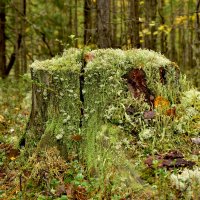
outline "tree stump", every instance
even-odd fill
[[[70,49],[65,51],[62,57],[56,57],[50,60],[42,61],[36,61],[31,65],[32,85],[32,109],[25,137],[26,147],[37,147],[37,149],[41,149],[52,146],[57,146],[63,156],[69,156],[70,149],[79,146],[83,143],[88,145],[87,151],[90,151],[89,144],[95,143],[97,135],[101,132],[102,126],[109,124],[113,128],[118,128],[124,132],[131,133],[137,133],[138,128],[135,119],[138,114],[154,110],[155,106],[155,99],[160,96],[171,104],[178,101],[178,93],[180,92],[179,75],[177,66],[162,55],[153,51],[137,49],[128,50],[128,51],[108,49],[102,49],[90,51],[74,49]]]

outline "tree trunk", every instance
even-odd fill
[[[146,25],[145,28],[147,29],[147,33],[145,37],[145,47],[149,49],[156,50],[156,40],[157,36],[153,34],[156,30],[156,26],[155,24],[157,13],[157,0],[145,0],[145,21]]]
[[[129,16],[131,24],[130,29],[130,36],[132,47],[140,48],[140,44],[139,29],[139,0],[130,0],[130,16]]]
[[[195,46],[196,48],[195,47],[196,51],[195,53],[196,55],[195,59],[196,58],[197,67],[200,67],[200,59],[199,57],[200,53],[199,55],[200,51],[200,19],[199,15],[200,9],[200,0],[198,0],[196,6],[196,28],[195,26],[196,34]]]
[[[68,10],[68,14],[69,13],[67,17],[68,19],[68,27],[67,31],[68,29],[68,34],[69,36],[72,35],[73,31],[73,27],[72,12],[72,0],[68,0],[70,1],[67,0]]]
[[[92,22],[91,15],[91,10],[92,4],[91,0],[85,0],[84,3],[84,45],[87,45],[90,41],[91,43],[91,31],[92,27],[91,20]]]
[[[16,7],[15,14],[15,37],[17,38],[20,33],[21,35],[21,23],[22,19],[21,21],[21,16],[19,16],[19,12],[21,12],[21,0],[15,0],[14,3],[15,9]],[[20,52],[18,48],[15,48],[15,58],[16,56],[14,68],[15,78],[18,79],[21,73],[20,74],[21,69],[20,56]],[[15,42],[15,46],[19,45],[16,43],[18,42],[17,39]]]
[[[25,74],[27,71],[27,60],[26,56],[27,52],[26,45],[26,19],[25,21],[26,15],[26,0],[23,0],[21,6],[23,8],[21,8],[23,15],[23,17],[21,23],[22,40],[21,53],[21,74]]]
[[[109,19],[110,13],[109,15],[110,9],[110,0],[97,0],[97,28],[98,42],[97,40],[98,47],[103,48],[107,48],[111,47],[111,40],[109,24],[110,24],[110,17]]]
[[[170,21],[172,29],[171,28],[170,37],[170,48],[169,57],[172,61],[176,62],[178,61],[177,57],[176,42],[176,30],[174,26],[175,26],[174,24],[174,20],[175,16],[174,9],[173,0],[170,1],[171,10],[171,14]]]
[[[112,47],[118,47],[117,36],[117,10],[118,12],[117,7],[116,0],[111,0],[112,4],[112,26],[111,24],[112,30]]]
[[[0,76],[3,78],[7,77],[6,76],[6,45],[5,30],[6,18],[5,7],[5,3],[4,1],[0,1]]]
[[[6,41],[5,32],[6,16],[5,5],[6,5],[4,1],[1,1],[0,4],[0,75],[2,78],[6,78],[9,74],[12,68],[13,67],[16,60],[16,53],[20,48],[22,36],[20,33],[16,36],[16,42],[13,49],[13,52],[10,57],[8,64],[6,66]]]
[[[196,75],[197,79],[196,83],[195,83],[198,88],[199,86],[199,80],[198,80],[200,76],[200,55],[199,57],[200,53],[200,19],[199,15],[200,11],[200,0],[198,0],[196,6],[196,25],[195,29],[196,35],[194,45],[194,54],[195,64],[196,62],[195,66],[197,74]]]
[[[168,53],[167,52],[167,36],[165,32],[163,31],[162,30],[160,37],[160,50],[162,54]],[[163,13],[164,1],[165,0],[159,0],[159,4],[158,2],[159,7],[158,11],[160,18],[160,23],[163,27],[165,24],[165,18]]]
[[[78,0],[75,0],[75,8],[74,17],[74,21],[75,35],[75,47],[78,47],[78,10],[77,12],[78,6]]]

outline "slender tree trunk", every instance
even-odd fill
[[[124,42],[121,44],[123,45],[127,48],[129,47],[128,40],[128,33],[127,28],[129,28],[128,26],[127,17],[126,12],[127,14],[126,4],[125,0],[121,0],[122,2],[122,10],[123,16],[122,20],[123,18],[122,24],[123,22],[123,31],[122,38],[124,38]]]
[[[162,54],[165,54],[167,51],[167,36],[165,32],[163,31],[162,30],[160,37],[160,50]],[[158,4],[159,8],[158,11],[160,18],[160,23],[163,27],[165,24],[165,18],[163,12],[164,2],[165,4],[164,0],[159,0],[159,6]]]
[[[199,15],[200,9],[200,0],[197,1],[196,10],[196,37],[199,42],[200,42],[200,19]]]
[[[5,5],[4,1],[0,1],[0,76],[3,78],[5,78],[6,74],[6,46],[5,31],[6,15],[5,9]]]
[[[133,47],[140,48],[140,44],[139,29],[139,0],[130,0],[130,15],[129,17],[131,22],[130,31],[131,31],[130,34],[131,43]]]
[[[149,49],[156,50],[156,40],[157,36],[153,34],[156,30],[155,21],[156,21],[157,11],[157,0],[145,0],[145,15],[146,27],[144,27],[148,30],[148,34],[146,34],[145,39],[145,47]],[[149,25],[152,24],[152,26]],[[154,22],[154,26],[153,24]]]
[[[78,47],[78,38],[77,40],[78,36],[78,11],[77,13],[78,2],[77,1],[79,0],[75,0],[75,7],[74,20],[75,34],[75,39],[76,37],[75,43],[75,47]]]
[[[195,51],[194,54],[196,63],[196,67],[199,68],[200,68],[200,55],[199,57],[200,53],[200,19],[199,15],[200,9],[200,0],[198,0],[196,6],[196,28],[195,26],[196,34],[195,44],[194,51]]]
[[[110,0],[97,0],[97,31],[98,39],[97,41],[98,47],[102,48],[106,48],[111,47],[111,40],[109,24],[110,22],[109,16],[110,6]]]
[[[26,27],[26,19],[25,21],[26,15],[26,0],[23,0],[22,2],[22,6],[23,18],[21,24],[22,40],[21,54],[23,55],[21,55],[22,63],[21,61],[22,67],[21,65],[22,69],[21,70],[22,74],[26,73],[27,71],[27,60],[26,56],[27,52],[26,47],[26,35],[25,31]]]
[[[170,1],[171,10],[171,14],[170,21],[172,29],[171,28],[170,37],[170,49],[169,56],[172,61],[177,61],[177,57],[176,42],[176,30],[174,26],[174,16],[175,18],[174,9],[173,0]]]
[[[69,11],[68,20],[69,18],[68,23],[68,35],[71,35],[73,31],[72,32],[73,27],[72,12],[72,0],[67,0],[69,10],[68,8],[68,13]]]
[[[123,3],[124,2],[120,1],[120,45],[122,48],[123,44]]]
[[[112,47],[116,47],[118,46],[117,41],[117,7],[116,0],[112,0],[111,3],[112,1]]]
[[[91,31],[92,27],[91,20],[92,22],[91,15],[91,10],[92,4],[91,0],[84,0],[84,45],[87,45],[90,41],[91,43]]]
[[[151,11],[150,9],[151,13],[150,11],[151,15],[151,23],[155,25],[151,26],[151,48],[152,50],[156,50],[156,45],[157,37],[154,33],[156,30],[156,25],[157,9],[157,0],[151,0]]]
[[[19,16],[19,12],[21,12],[21,7],[20,3],[21,5],[21,0],[15,0],[14,3],[14,5],[17,10],[15,10],[15,37],[17,38],[19,34],[20,32],[21,34],[20,26],[21,20],[21,16]],[[20,71],[20,53],[18,48],[15,48],[15,54],[16,60],[15,58],[14,72],[16,80],[18,77],[19,79]],[[15,46],[19,45],[17,43],[17,39],[15,42]]]

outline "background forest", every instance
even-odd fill
[[[79,47],[88,46],[93,49],[98,48],[108,48],[108,47],[125,49],[136,48],[145,48],[154,50],[160,52],[173,61],[178,63],[181,69],[190,73],[199,73],[200,53],[200,0],[49,0],[1,0],[0,5],[0,67],[1,77],[5,78],[9,74],[12,68],[16,77],[27,72],[27,66],[36,59],[42,59],[49,58],[62,53],[64,49],[74,46]]]

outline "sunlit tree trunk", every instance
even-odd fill
[[[5,5],[4,1],[0,1],[0,76],[3,78],[5,78],[6,74],[6,46],[5,29],[6,18],[5,9]]]
[[[97,42],[98,47],[102,48],[106,48],[111,47],[111,38],[109,25],[110,21],[109,17],[110,5],[110,0],[97,0],[97,33],[98,37]]]

